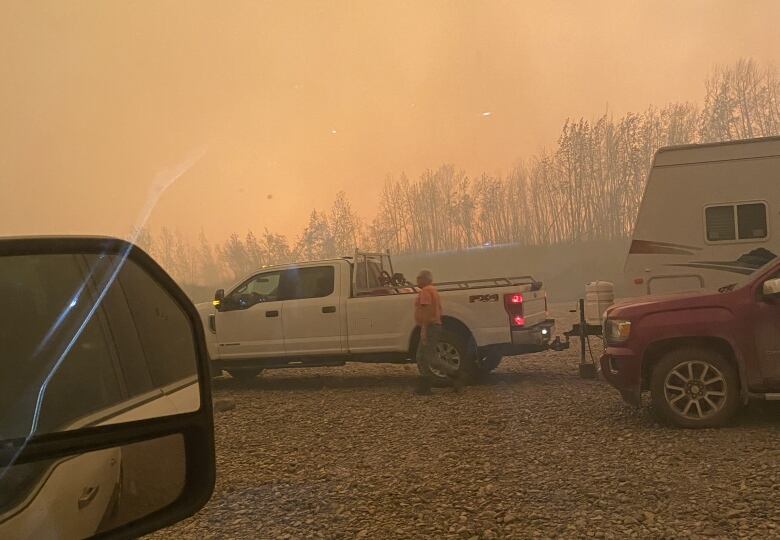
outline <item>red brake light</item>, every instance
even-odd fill
[[[517,327],[518,326],[523,326],[525,323],[523,305],[523,295],[520,293],[509,293],[504,295],[504,301],[505,309],[509,317],[511,326]]]

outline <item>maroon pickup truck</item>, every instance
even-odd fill
[[[780,400],[780,263],[775,262],[758,271],[747,283],[739,287],[722,287],[719,292],[703,291],[645,298],[614,305],[608,309],[604,329],[607,347],[601,359],[602,373],[628,403],[639,406],[642,391],[650,391],[653,407],[662,418],[676,425],[693,428],[718,426],[727,422],[748,399]]]

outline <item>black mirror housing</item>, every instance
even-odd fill
[[[225,293],[224,289],[216,289],[214,296],[213,305],[217,310],[221,310],[222,304],[224,303]]]
[[[14,345],[31,369],[16,372],[0,370],[0,394],[0,492],[15,468],[55,467],[72,460],[110,454],[111,464],[141,444],[168,441],[174,467],[180,472],[181,483],[163,507],[142,510],[107,527],[103,522],[77,535],[99,538],[135,538],[190,517],[209,500],[215,484],[215,463],[210,373],[203,326],[197,311],[185,293],[153,259],[128,241],[103,237],[34,237],[0,239],[0,282],[20,295],[32,285],[38,286],[38,305],[64,291],[69,302],[49,302],[57,307],[55,324],[33,311],[13,315],[43,327],[45,340],[29,339],[28,349],[16,333]],[[113,389],[97,378],[95,364],[122,366],[111,375],[132,368],[135,374]],[[75,512],[111,494],[87,482],[77,505],[71,500]],[[70,285],[54,292],[55,281],[63,282],[70,268],[74,276],[83,276],[75,295]],[[60,504],[55,487],[47,490],[44,479],[35,495],[46,492],[44,504]],[[159,348],[118,345],[135,334],[142,344],[160,343]],[[181,400],[163,401],[166,395],[178,392],[192,399],[181,406]],[[10,520],[25,510],[11,500]],[[52,268],[55,280],[38,279],[45,268]],[[0,349],[11,346],[8,336],[0,331]],[[46,523],[45,527],[59,531],[68,524]],[[13,524],[0,515],[0,532],[4,525],[13,530]],[[116,349],[101,349],[100,342]],[[174,408],[163,409],[169,403],[177,403]],[[38,396],[37,401],[27,399],[28,395]],[[151,294],[129,294],[135,290]],[[63,268],[62,259],[72,263]]]

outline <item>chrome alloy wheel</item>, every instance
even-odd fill
[[[664,382],[664,396],[671,409],[682,417],[694,420],[699,420],[712,416],[721,410],[726,402],[728,388],[723,374],[711,364],[703,361],[687,361],[679,364],[669,371]]]
[[[447,342],[439,342],[437,345],[437,352],[441,361],[446,362],[456,368],[460,367],[461,358],[458,349],[453,345]],[[443,378],[447,376],[433,366],[429,366],[430,370],[435,376]]]

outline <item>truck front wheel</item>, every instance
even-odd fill
[[[437,348],[440,361],[445,362],[453,369],[454,373],[464,381],[470,381],[476,373],[475,356],[469,344],[469,340],[459,333],[445,327],[442,332]],[[441,370],[424,362],[419,354],[417,354],[417,365],[421,375],[430,379],[437,386],[446,386],[450,384],[449,376]]]
[[[716,351],[694,347],[684,347],[665,354],[652,370],[650,385],[653,407],[656,413],[664,420],[678,426],[688,428],[701,428],[722,426],[737,412],[740,402],[740,391],[738,375],[734,365]]]

